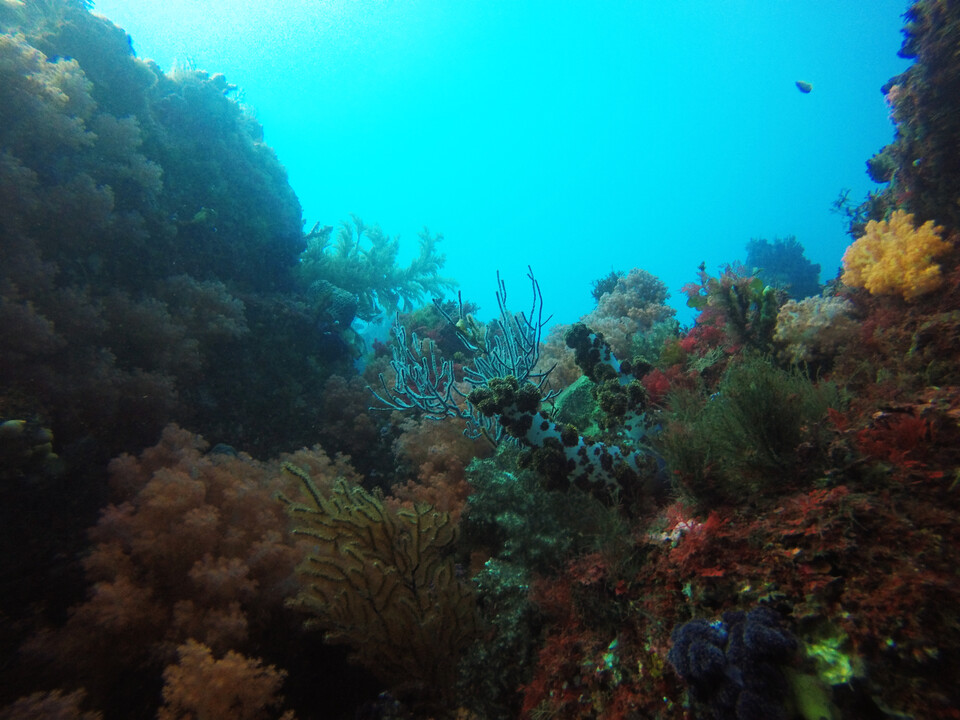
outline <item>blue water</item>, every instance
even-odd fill
[[[908,65],[897,57],[904,0],[777,1],[765,0],[701,0],[602,2],[427,0],[380,2],[373,0],[98,0],[94,9],[130,32],[136,52],[168,70],[175,61],[225,75],[241,88],[240,99],[262,123],[303,205],[305,222],[335,225],[354,213],[403,240],[408,254],[415,252],[417,232],[425,225],[445,236],[446,272],[459,280],[465,297],[479,302],[492,316],[496,269],[503,271],[518,307],[527,303],[526,265],[533,265],[555,320],[569,323],[591,309],[590,281],[614,270],[639,266],[663,278],[681,307],[680,290],[704,260],[709,271],[743,257],[749,239],[796,236],[830,280],[850,239],[830,205],[845,187],[857,203],[872,187],[863,163],[893,136],[880,86]],[[798,92],[796,80],[812,82],[811,94]]]

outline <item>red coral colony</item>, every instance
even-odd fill
[[[398,268],[396,240],[359,220],[302,233],[299,204],[258,124],[243,113],[222,76],[182,68],[168,74],[134,56],[124,33],[80,1],[0,2],[0,417],[2,570],[0,718],[657,718],[960,718],[960,94],[960,4],[922,0],[908,10],[902,55],[913,64],[884,88],[896,126],[895,140],[867,164],[884,189],[848,211],[853,238],[842,276],[808,298],[738,262],[713,277],[704,267],[684,292],[697,319],[685,329],[673,318],[665,285],[647,271],[614,272],[593,284],[597,307],[577,325],[547,327],[539,285],[531,272],[532,312],[511,312],[499,283],[499,319],[480,323],[469,304],[425,300],[454,284],[442,276],[437,234],[421,233],[419,258]],[[350,325],[382,309],[397,319],[391,338],[367,347]],[[753,241],[753,252],[803,254],[790,241]]]

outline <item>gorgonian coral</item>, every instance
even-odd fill
[[[867,289],[873,295],[901,295],[906,301],[912,301],[940,287],[943,282],[940,266],[932,260],[951,249],[951,244],[941,238],[942,228],[929,220],[919,227],[914,227],[914,215],[898,209],[888,220],[867,222],[865,234],[848,248],[843,257],[844,272],[842,281],[852,287]]]
[[[394,692],[412,697],[423,704],[449,699],[454,689],[458,657],[477,632],[475,601],[471,588],[458,577],[452,553],[459,532],[449,515],[417,502],[412,509],[394,509],[385,504],[382,497],[342,478],[322,490],[303,468],[293,463],[284,463],[284,470],[303,481],[303,503],[287,500],[297,533],[310,538],[312,549],[297,569],[303,586],[296,603],[314,614],[308,625],[323,628],[327,642],[349,644],[353,660],[365,666],[390,685]]]

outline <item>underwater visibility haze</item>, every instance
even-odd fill
[[[531,1],[0,0],[0,719],[633,720],[809,720],[960,717],[960,2]]]
[[[309,223],[336,224],[353,213],[397,235],[410,255],[423,225],[445,236],[446,271],[492,316],[495,272],[519,285],[529,263],[537,270],[556,319],[572,323],[590,308],[589,280],[617,268],[641,266],[666,281],[674,300],[703,260],[711,270],[742,255],[749,239],[796,237],[828,276],[835,272],[847,240],[843,220],[829,210],[843,189],[860,198],[874,186],[864,173],[864,161],[893,136],[880,87],[908,64],[894,54],[904,2],[771,3],[758,0],[651,2],[452,2],[448,0],[259,2],[178,0],[100,0],[93,8],[130,32],[136,52],[170,70],[177,62],[225,75],[257,117],[290,177]],[[797,90],[798,79],[816,88],[807,96]]]

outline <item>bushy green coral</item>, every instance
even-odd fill
[[[519,717],[521,696],[518,687],[529,679],[533,669],[538,645],[540,620],[538,611],[530,596],[531,572],[522,566],[493,558],[487,561],[482,569],[473,579],[480,598],[479,610],[486,626],[484,635],[468,649],[460,666],[459,694],[465,699],[466,706],[480,717]]]
[[[600,501],[576,490],[566,492],[550,491],[543,487],[542,479],[532,472],[518,467],[520,451],[512,446],[502,443],[495,457],[487,460],[474,460],[467,469],[467,478],[473,488],[463,522],[463,533],[468,544],[484,547],[495,557],[531,571],[547,572],[560,566],[569,553],[590,544],[607,524],[611,510]]]
[[[810,478],[822,464],[825,443],[825,416],[829,408],[839,408],[841,401],[838,389],[831,382],[815,384],[799,372],[781,370],[764,357],[753,357],[730,366],[716,393],[702,401],[688,393],[678,393],[671,397],[669,419],[656,444],[683,490],[705,504],[742,501],[745,496],[783,492],[799,481]]]
[[[461,673],[462,686],[470,690],[468,706],[485,717],[518,717],[516,684],[530,674],[531,663],[535,661],[538,615],[529,597],[529,584],[535,575],[548,575],[557,572],[570,557],[586,550],[615,546],[629,536],[616,510],[576,489],[564,492],[546,490],[537,474],[518,468],[519,450],[502,443],[495,457],[487,460],[474,460],[466,472],[473,489],[462,523],[464,539],[469,546],[482,548],[492,556],[473,579],[479,590],[479,608],[488,630],[469,652]]]
[[[378,225],[368,226],[354,214],[351,223],[342,222],[334,243],[331,228],[316,226],[307,237],[307,247],[301,255],[298,273],[304,287],[326,282],[351,294],[358,298],[357,317],[370,321],[385,311],[389,316],[399,309],[410,310],[416,304],[422,302],[426,294],[441,295],[456,285],[454,281],[438,274],[446,259],[436,247],[443,237],[432,233],[425,227],[419,234],[420,243],[419,254],[405,268],[396,264],[400,246],[398,237],[390,238]]]

